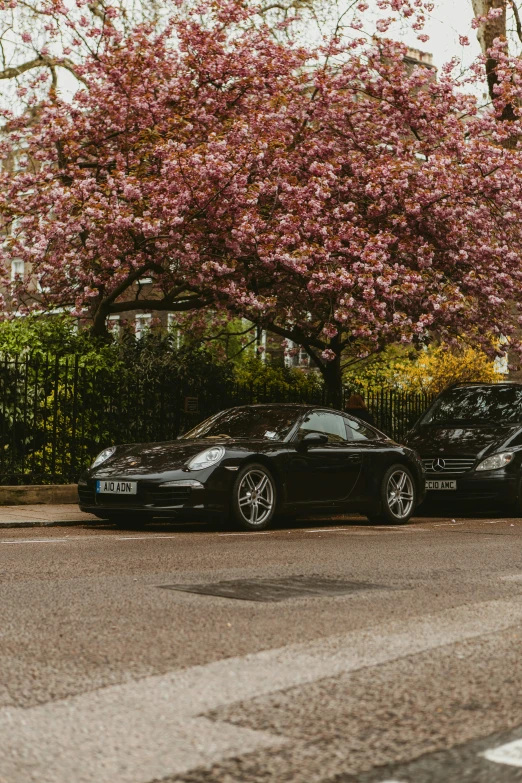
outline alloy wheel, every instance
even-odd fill
[[[252,526],[258,526],[263,524],[267,518],[271,515],[274,503],[274,489],[270,477],[265,473],[258,469],[252,469],[245,473],[241,479],[238,489],[238,503],[240,512],[246,523]]]
[[[412,480],[407,472],[400,470],[396,470],[390,476],[388,480],[387,491],[387,496],[388,506],[392,514],[398,519],[404,519],[408,517],[413,509],[414,499],[414,489]]]

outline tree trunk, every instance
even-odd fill
[[[342,380],[341,359],[340,355],[336,355],[335,359],[329,362],[325,362],[321,368],[321,371],[326,390],[326,403],[339,410],[343,409],[343,389]]]
[[[108,310],[101,305],[93,307],[92,318],[92,324],[90,330],[90,334],[94,337],[96,337],[106,342],[110,342],[111,336],[107,328],[107,318],[109,314]]]
[[[499,16],[480,25],[477,32],[477,38],[481,46],[482,51],[486,58],[486,75],[490,97],[493,101],[498,97],[495,93],[495,87],[498,82],[497,69],[498,62],[489,52],[496,38],[507,39],[506,15],[507,0],[472,0],[473,10],[476,17],[487,16],[490,10],[497,9],[501,11]],[[508,103],[503,109],[500,119],[504,121],[514,121],[516,117],[514,107]],[[504,143],[507,147],[516,146],[516,139]]]
[[[506,0],[472,0],[473,11],[476,17],[483,16],[487,16],[490,10],[500,9],[503,13],[495,19],[488,20],[485,24],[481,24],[477,31],[477,38],[481,46],[483,54],[487,55],[488,50],[493,44],[494,38],[506,38]]]

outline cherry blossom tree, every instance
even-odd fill
[[[502,143],[512,131],[499,127],[495,110],[479,112],[474,98],[457,90],[449,68],[437,81],[427,69],[416,69],[409,75],[403,59],[404,49],[389,41],[328,71],[316,71],[308,103],[301,92],[288,113],[297,120],[289,124],[286,145],[277,145],[261,185],[260,196],[242,219],[242,230],[234,234],[233,258],[241,252],[251,260],[244,267],[243,294],[250,294],[252,319],[257,307],[265,327],[304,346],[325,378],[333,401],[340,402],[342,357],[358,358],[379,350],[388,342],[428,342],[435,334],[450,343],[459,335],[491,352],[500,336],[515,333],[521,281],[520,228],[521,189],[519,153],[506,149]]]
[[[281,95],[305,83],[307,77],[298,73],[309,55],[304,50],[276,42],[265,27],[240,26],[250,16],[237,3],[217,9],[212,19],[203,24],[195,14],[180,14],[158,35],[152,25],[139,26],[126,40],[108,33],[97,53],[75,68],[83,84],[71,104],[54,93],[32,113],[19,116],[6,111],[7,130],[1,157],[17,160],[17,170],[3,169],[0,208],[8,238],[2,249],[6,279],[11,258],[21,258],[31,274],[11,287],[21,310],[64,307],[91,317],[95,334],[104,334],[109,314],[147,309],[183,312],[217,304],[214,284],[220,275],[208,250],[216,240],[212,220],[223,220],[230,231],[233,227],[220,205],[242,192],[263,156],[263,148],[277,124]],[[154,278],[153,297],[144,297],[141,279]]]
[[[340,37],[312,49],[274,38],[267,24],[251,24],[251,8],[231,1],[194,13],[174,14],[159,34],[153,25],[139,25],[128,38],[107,33],[101,46],[76,69],[83,84],[70,104],[54,93],[30,117],[9,115],[3,158],[17,153],[18,169],[1,175],[0,216],[11,233],[2,251],[5,281],[20,309],[68,307],[91,318],[94,332],[104,334],[107,315],[133,310],[186,312],[209,307],[241,317],[303,346],[326,381],[331,402],[340,405],[342,363],[372,354],[392,341],[427,343],[435,336],[450,342],[458,337],[494,353],[499,336],[516,332],[522,280],[520,211],[522,202],[519,150],[505,141],[520,132],[518,118],[499,124],[499,104],[481,109],[466,88],[484,75],[478,66],[459,82],[450,65],[437,75],[425,68],[410,69],[404,60],[405,47],[384,38]],[[516,105],[518,87],[509,62],[497,72],[497,96],[500,103]],[[23,258],[30,273],[26,281],[7,282],[8,264],[13,256]],[[401,5],[421,30],[418,3]],[[151,295],[139,283],[145,276],[155,279]],[[384,18],[378,28],[384,32],[389,22]]]
[[[107,40],[115,44],[129,37],[137,25],[144,25],[158,34],[165,30],[174,13],[186,15],[195,11],[203,16],[215,6],[229,7],[231,2],[219,3],[197,0],[0,0],[0,81],[3,87],[0,102],[23,109],[30,107],[50,90],[73,89],[77,80],[82,80],[81,67],[87,58],[96,57],[104,50]],[[277,38],[292,36],[310,40],[310,36],[324,34],[355,33],[361,28],[368,4],[364,2],[354,3],[349,0],[260,0],[255,5],[247,0],[243,5],[250,10],[241,20],[242,25],[257,25],[264,20],[270,33]],[[425,0],[378,0],[379,17],[389,10],[410,19],[416,30],[421,28],[424,9],[431,4]],[[378,18],[377,22],[383,30],[390,21]],[[373,29],[370,24],[369,35]]]

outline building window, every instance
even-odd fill
[[[107,319],[107,328],[109,332],[116,337],[118,337],[120,332],[120,315],[110,315]]]
[[[18,277],[23,280],[24,274],[24,261],[21,259],[14,259],[11,263],[11,280],[14,281]]]
[[[290,340],[287,340],[287,346],[285,352],[285,365],[288,367],[309,368],[309,356],[305,349],[294,342]]]
[[[177,321],[175,313],[168,313],[167,318],[167,327],[169,332],[172,336],[174,341],[174,345],[177,350],[181,349],[182,341],[182,335],[181,330]]]
[[[496,372],[503,375],[509,375],[508,355],[507,350],[509,343],[509,339],[505,336],[501,334],[499,341],[499,348],[505,347],[506,351],[503,356],[497,357],[494,362],[494,367]]]
[[[36,288],[38,293],[49,293],[51,290],[50,286],[43,284],[41,279],[37,279],[36,284]]]
[[[136,339],[141,339],[146,333],[150,328],[151,321],[152,317],[151,314],[140,314],[136,315],[135,322],[135,331]]]
[[[265,330],[257,330],[257,352],[258,356],[264,364],[266,361],[267,335]]]

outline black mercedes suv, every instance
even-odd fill
[[[522,384],[505,382],[496,384],[474,383],[456,384],[441,393],[408,434],[405,443],[420,454],[424,465],[428,501],[443,501],[446,505],[464,501],[469,505],[481,503],[504,509],[522,516]]]

